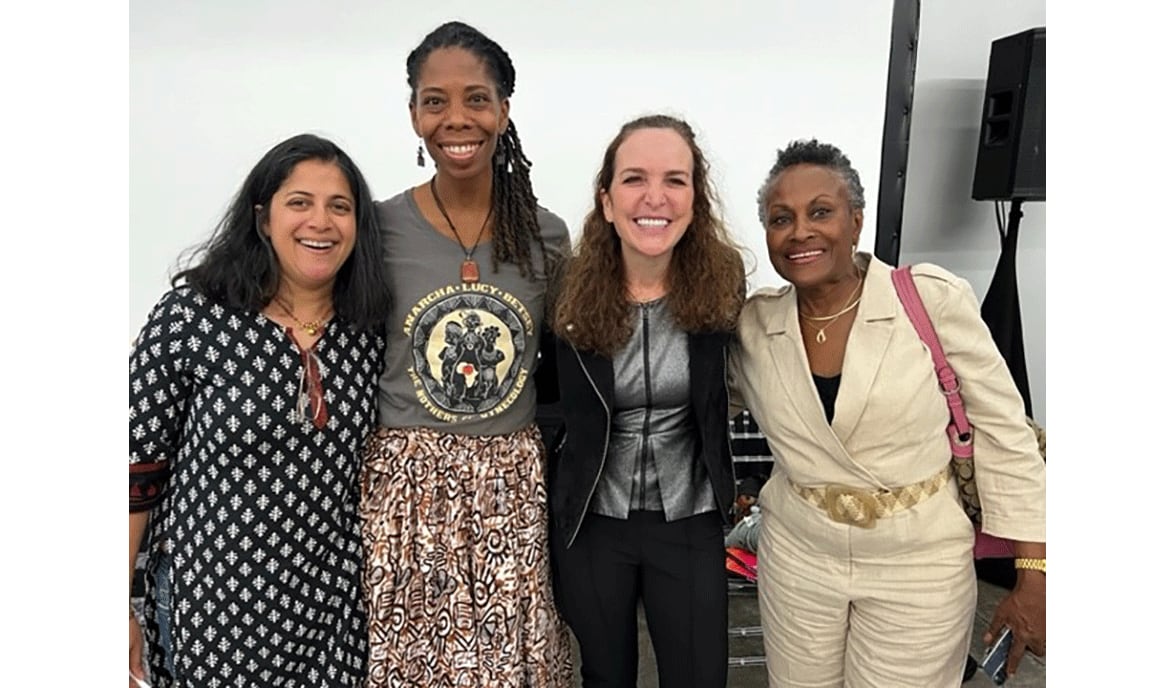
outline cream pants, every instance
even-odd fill
[[[977,593],[971,550],[974,535],[971,524],[957,501],[954,481],[916,506],[879,520],[872,530],[832,522],[827,514],[798,497],[781,473],[767,483],[760,496],[764,514],[759,546],[759,600],[771,688],[847,687],[852,688],[959,688],[968,651]]]

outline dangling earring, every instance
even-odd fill
[[[423,144],[423,138],[418,145],[417,155],[416,159],[418,167],[425,167],[425,162]]]
[[[499,135],[497,141],[496,150],[494,160],[496,166],[503,166],[506,160],[504,139],[503,136]]]

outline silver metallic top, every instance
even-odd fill
[[[662,510],[668,522],[718,509],[699,455],[699,444],[691,406],[688,337],[674,322],[663,298],[636,306],[638,319],[633,335],[622,350],[613,357],[615,388],[612,423],[605,465],[589,506],[591,513],[624,519],[634,510]]]

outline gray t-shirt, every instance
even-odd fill
[[[532,258],[538,277],[533,282],[523,277],[515,264],[503,263],[493,272],[490,240],[476,246],[473,256],[479,267],[481,281],[467,285],[461,282],[461,265],[466,256],[455,240],[441,235],[426,221],[409,190],[376,204],[383,241],[384,268],[393,290],[395,304],[387,322],[385,368],[380,380],[379,424],[388,427],[425,427],[468,435],[494,435],[515,432],[533,421],[536,403],[535,387],[531,378],[536,364],[547,283],[540,252],[532,245]],[[566,251],[570,241],[567,226],[559,217],[540,207],[538,215],[545,251]]]

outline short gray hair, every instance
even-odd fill
[[[812,139],[792,141],[785,150],[778,150],[777,159],[757,195],[758,214],[761,225],[767,225],[766,208],[767,194],[771,185],[782,172],[791,167],[803,164],[812,164],[828,168],[841,176],[846,185],[851,209],[860,210],[865,207],[864,191],[858,173],[853,167],[849,159],[835,146]]]

